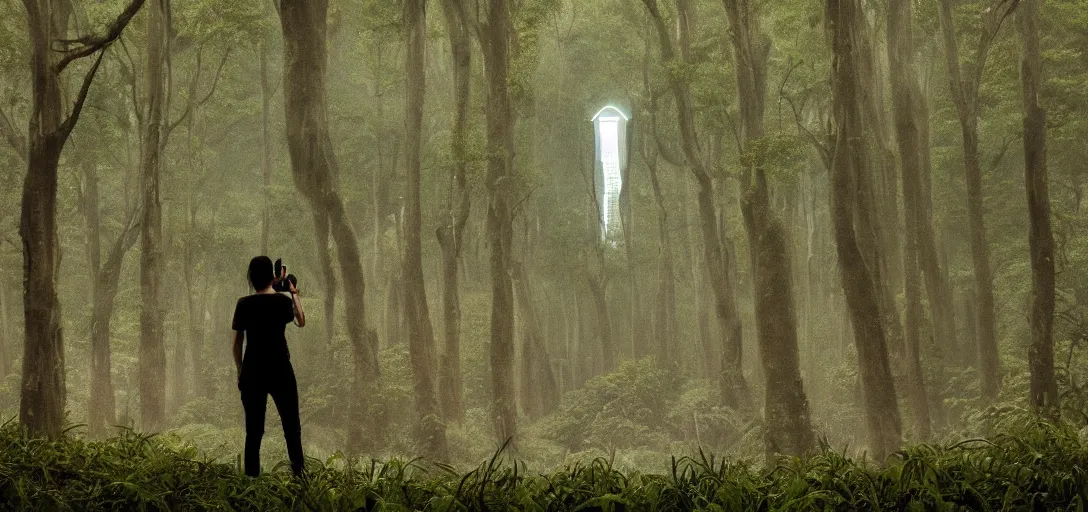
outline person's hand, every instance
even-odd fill
[[[299,292],[295,284],[289,281],[288,282],[289,286],[289,290],[292,295],[297,295],[300,293]]]

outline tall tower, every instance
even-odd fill
[[[619,203],[627,161],[627,130],[628,116],[614,106],[606,106],[596,113],[592,119],[594,126],[596,141],[596,152],[594,189],[599,207],[600,229],[601,240],[614,242],[621,229],[621,220]]]

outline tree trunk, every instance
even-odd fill
[[[679,328],[676,317],[675,267],[673,260],[673,251],[668,222],[668,212],[658,174],[660,153],[657,146],[657,97],[653,92],[650,82],[651,40],[646,40],[643,58],[643,89],[650,97],[650,133],[644,132],[639,145],[640,154],[648,169],[652,191],[657,208],[658,238],[658,255],[660,263],[658,289],[655,300],[655,308],[653,312],[653,336],[656,341],[654,351],[659,363],[669,368],[676,368],[680,363],[680,348],[677,341]]]
[[[510,33],[513,28],[506,0],[490,0],[486,25],[481,32],[480,41],[483,52],[486,71],[487,93],[486,115],[488,150],[487,184],[489,199],[487,214],[487,230],[490,249],[490,270],[492,293],[490,341],[490,357],[493,397],[497,439],[501,443],[513,440],[517,433],[513,375],[514,355],[514,311],[512,282],[509,274],[512,248],[512,190],[513,184],[514,120],[508,84]]]
[[[63,126],[60,77],[52,71],[56,58],[50,48],[53,41],[66,35],[68,12],[59,5],[63,3],[44,0],[25,0],[30,34],[33,95],[28,141],[28,168],[23,187],[20,231],[23,247],[25,339],[20,407],[20,419],[32,436],[59,437],[63,426],[66,395],[63,342],[56,285],[60,254],[57,237],[56,208],[57,180],[59,159],[68,135]]]
[[[600,348],[600,365],[595,370],[597,374],[609,373],[615,369],[614,336],[609,308],[605,277],[591,274],[587,278],[587,284],[593,301],[596,320],[595,328]],[[605,273],[602,260],[601,268],[601,273]]]
[[[858,39],[865,36],[858,28],[861,16],[859,0],[826,0],[826,20],[829,26],[833,56],[832,66],[834,145],[831,173],[831,210],[842,284],[852,319],[858,356],[859,370],[864,396],[870,450],[879,461],[899,448],[901,440],[901,427],[897,400],[887,352],[887,337],[881,315],[876,285],[859,246],[855,222],[858,212],[856,189],[859,175],[868,173],[866,152],[861,143],[864,137],[861,109]]]
[[[280,0],[280,8],[284,47],[285,68],[284,81],[287,138],[295,184],[315,213],[318,235],[318,254],[330,254],[322,244],[330,236],[334,240],[342,278],[353,287],[344,294],[346,323],[354,361],[353,389],[348,428],[348,451],[358,453],[370,449],[367,440],[377,441],[380,436],[375,430],[375,415],[368,411],[366,399],[377,392],[378,371],[376,334],[366,326],[365,285],[357,238],[348,220],[344,205],[336,186],[337,165],[328,128],[326,88],[326,63],[327,0]],[[326,288],[331,288],[328,278],[330,273],[326,270]],[[331,269],[331,262],[327,262],[326,269]]]
[[[723,342],[723,365],[721,376],[722,397],[725,405],[735,408],[745,408],[750,404],[751,398],[743,375],[741,326],[736,311],[735,296],[727,276],[725,259],[719,233],[714,196],[714,186],[712,178],[699,152],[689,84],[679,75],[669,72],[669,84],[676,101],[678,126],[686,164],[694,176],[698,187],[697,197],[701,231],[704,239],[704,249],[710,284],[715,300],[715,313],[721,325]],[[679,58],[686,61],[688,52],[678,55],[668,28],[655,0],[643,0],[655,26],[659,39],[662,61],[667,64]],[[680,6],[679,35],[681,48],[685,48],[690,37],[691,12],[688,1],[684,0]]]
[[[971,252],[974,269],[976,301],[976,319],[982,395],[989,400],[994,400],[1000,391],[1001,375],[995,326],[994,295],[985,222],[979,149],[978,122],[979,111],[978,90],[990,45],[999,28],[999,24],[989,33],[990,27],[985,27],[975,57],[973,72],[969,77],[964,77],[960,62],[958,45],[952,14],[952,0],[939,0],[938,13],[945,52],[952,98],[956,108],[962,133],[967,193],[968,221],[971,238]]]
[[[406,203],[404,268],[405,310],[409,328],[409,349],[419,426],[418,438],[423,447],[424,455],[434,461],[442,461],[448,458],[445,425],[441,418],[435,386],[436,364],[434,335],[428,307],[422,263],[421,163],[422,125],[426,85],[425,81],[426,9],[425,0],[406,0],[404,4],[406,81],[405,121],[406,127]]]
[[[668,214],[658,176],[658,165],[656,157],[647,161],[654,196],[658,213],[658,252],[660,263],[659,285],[656,298],[654,336],[657,345],[655,353],[659,362],[671,369],[679,365],[679,347],[677,341],[678,326],[675,312],[676,302],[675,276],[668,222]]]
[[[446,419],[459,422],[463,416],[463,390],[460,359],[461,310],[459,290],[459,270],[465,230],[470,212],[470,196],[467,181],[468,160],[466,148],[468,141],[468,115],[471,98],[471,56],[472,48],[463,0],[443,0],[442,5],[450,37],[455,107],[452,138],[451,194],[448,200],[445,221],[437,230],[437,238],[441,249],[443,276],[443,309],[445,349],[442,354],[439,381],[441,404]]]
[[[164,426],[166,413],[166,359],[164,343],[164,312],[161,287],[163,272],[162,214],[160,194],[161,167],[161,152],[164,145],[163,107],[165,82],[164,67],[167,7],[167,0],[153,0],[149,11],[147,53],[147,115],[144,128],[141,181],[143,217],[141,223],[141,297],[139,367],[140,415],[142,428],[148,431],[158,430]]]
[[[620,223],[623,235],[628,278],[628,290],[626,294],[628,299],[628,328],[630,352],[630,357],[639,358],[646,356],[648,352],[646,345],[646,334],[643,328],[643,319],[641,315],[641,293],[639,284],[634,242],[635,223],[634,210],[631,197],[631,168],[634,130],[631,125],[626,131],[626,137],[624,165],[621,170],[622,176],[619,204],[621,219]]]
[[[1024,115],[1023,128],[1026,185],[1029,219],[1029,245],[1032,274],[1031,344],[1028,355],[1029,359],[1031,404],[1037,411],[1056,419],[1060,413],[1060,403],[1055,378],[1053,336],[1053,324],[1055,305],[1055,251],[1051,223],[1046,146],[1046,112],[1040,104],[1039,98],[1042,79],[1042,63],[1038,22],[1038,0],[1022,0],[1019,16],[1024,48],[1021,70]]]
[[[113,246],[104,266],[98,271],[95,280],[94,303],[92,309],[91,329],[92,371],[88,420],[90,433],[94,437],[100,437],[106,434],[106,428],[116,423],[116,410],[114,390],[112,384],[111,349],[110,345],[111,335],[110,325],[123,261],[125,253],[135,244],[137,232],[134,225],[126,231]]]
[[[189,353],[191,368],[191,385],[195,396],[202,397],[210,397],[212,392],[205,376],[205,365],[203,356],[205,337],[205,329],[206,323],[201,312],[201,303],[197,301],[198,294],[206,297],[206,288],[205,283],[207,276],[203,279],[196,275],[197,259],[197,233],[200,229],[196,220],[199,206],[198,202],[194,201],[190,193],[186,219],[186,230],[190,238],[183,251],[184,261],[182,270],[185,279],[187,326],[190,348]]]
[[[918,106],[924,99],[915,76],[914,48],[911,24],[911,0],[889,0],[887,27],[893,111],[900,159],[905,220],[904,241],[905,338],[904,343],[907,373],[907,401],[911,409],[915,439],[919,441],[927,441],[931,434],[931,424],[928,400],[920,359],[920,326],[924,320],[921,301],[921,268],[919,264],[919,240],[924,236],[932,236],[932,229],[922,229],[922,223],[931,223],[930,215],[923,213],[921,173],[929,171],[923,165],[922,153],[929,151],[929,140],[922,135],[929,133],[918,125],[929,122],[920,116],[921,112]],[[935,300],[938,296],[937,291],[930,288],[930,308],[935,321],[943,315],[936,308],[946,305]]]
[[[31,46],[31,70],[32,98],[28,134],[27,170],[23,187],[19,229],[23,253],[24,346],[20,402],[20,420],[31,436],[57,438],[62,434],[66,394],[63,341],[56,284],[60,260],[56,218],[56,202],[59,159],[69,135],[78,121],[84,103],[107,46],[114,41],[143,4],[143,0],[133,0],[117,19],[112,22],[105,37],[88,37],[89,55],[99,54],[84,78],[70,113],[64,118],[59,74],[79,55],[53,50],[55,41],[66,38],[71,5],[67,2],[50,0],[24,0]]]
[[[88,424],[90,436],[94,438],[106,437],[108,426],[116,425],[116,407],[114,390],[112,384],[111,351],[111,335],[110,326],[124,257],[136,242],[138,233],[135,223],[136,213],[132,213],[121,233],[111,246],[104,266],[101,262],[101,232],[100,211],[96,169],[93,164],[84,164],[84,174],[81,195],[87,238],[87,252],[92,282],[92,308],[90,328],[91,361],[90,370],[90,397],[88,403]]]
[[[866,34],[857,45],[860,81],[869,85],[859,91],[863,99],[861,106],[867,147],[871,149],[868,153],[870,173],[858,176],[858,227],[859,243],[871,269],[880,302],[881,313],[885,323],[889,349],[894,354],[903,354],[903,328],[896,299],[898,292],[898,284],[902,279],[902,255],[898,233],[902,228],[899,222],[898,193],[894,154],[891,149],[887,133],[888,123],[884,115],[883,78],[874,39],[875,29],[866,21],[867,15],[863,12],[859,30]]]
[[[183,340],[182,335],[175,330],[173,334],[173,353],[171,359],[167,365],[171,374],[171,393],[170,406],[171,414],[175,414],[185,403],[187,398],[186,359],[186,340]]]
[[[545,416],[554,410],[559,402],[558,385],[553,371],[550,357],[536,312],[536,305],[529,282],[530,278],[519,263],[515,263],[512,269],[512,280],[516,291],[515,295],[523,325],[522,372],[523,383],[521,397],[523,409],[530,420],[535,420]]]
[[[741,200],[742,213],[748,235],[754,281],[755,307],[758,336],[766,384],[764,412],[765,416],[765,446],[768,456],[781,455],[801,456],[815,446],[807,399],[800,374],[796,319],[794,308],[791,253],[785,229],[773,210],[769,199],[770,191],[762,164],[757,160],[742,170],[742,182],[745,190]],[[768,55],[771,49],[771,42],[761,31],[758,14],[746,0],[723,0],[729,20],[734,51],[739,106],[743,138],[742,153],[754,151],[753,146],[762,143]]]

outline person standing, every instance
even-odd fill
[[[272,261],[266,256],[257,256],[250,261],[248,277],[255,293],[239,299],[232,320],[232,349],[238,376],[238,385],[245,414],[246,437],[244,459],[245,474],[254,477],[260,475],[260,447],[264,433],[267,398],[270,394],[280,415],[292,470],[295,476],[301,476],[304,462],[302,447],[297,384],[290,358],[285,335],[286,324],[293,322],[300,327],[305,327],[305,316],[296,285],[287,280],[290,296],[279,293],[272,287],[274,283],[286,277],[275,275]]]

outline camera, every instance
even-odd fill
[[[287,274],[287,266],[282,264],[282,259],[277,259],[274,264],[274,272],[275,278],[273,284],[273,289],[278,292],[290,292],[291,285],[293,285],[297,288],[297,279],[295,275],[291,274]]]

